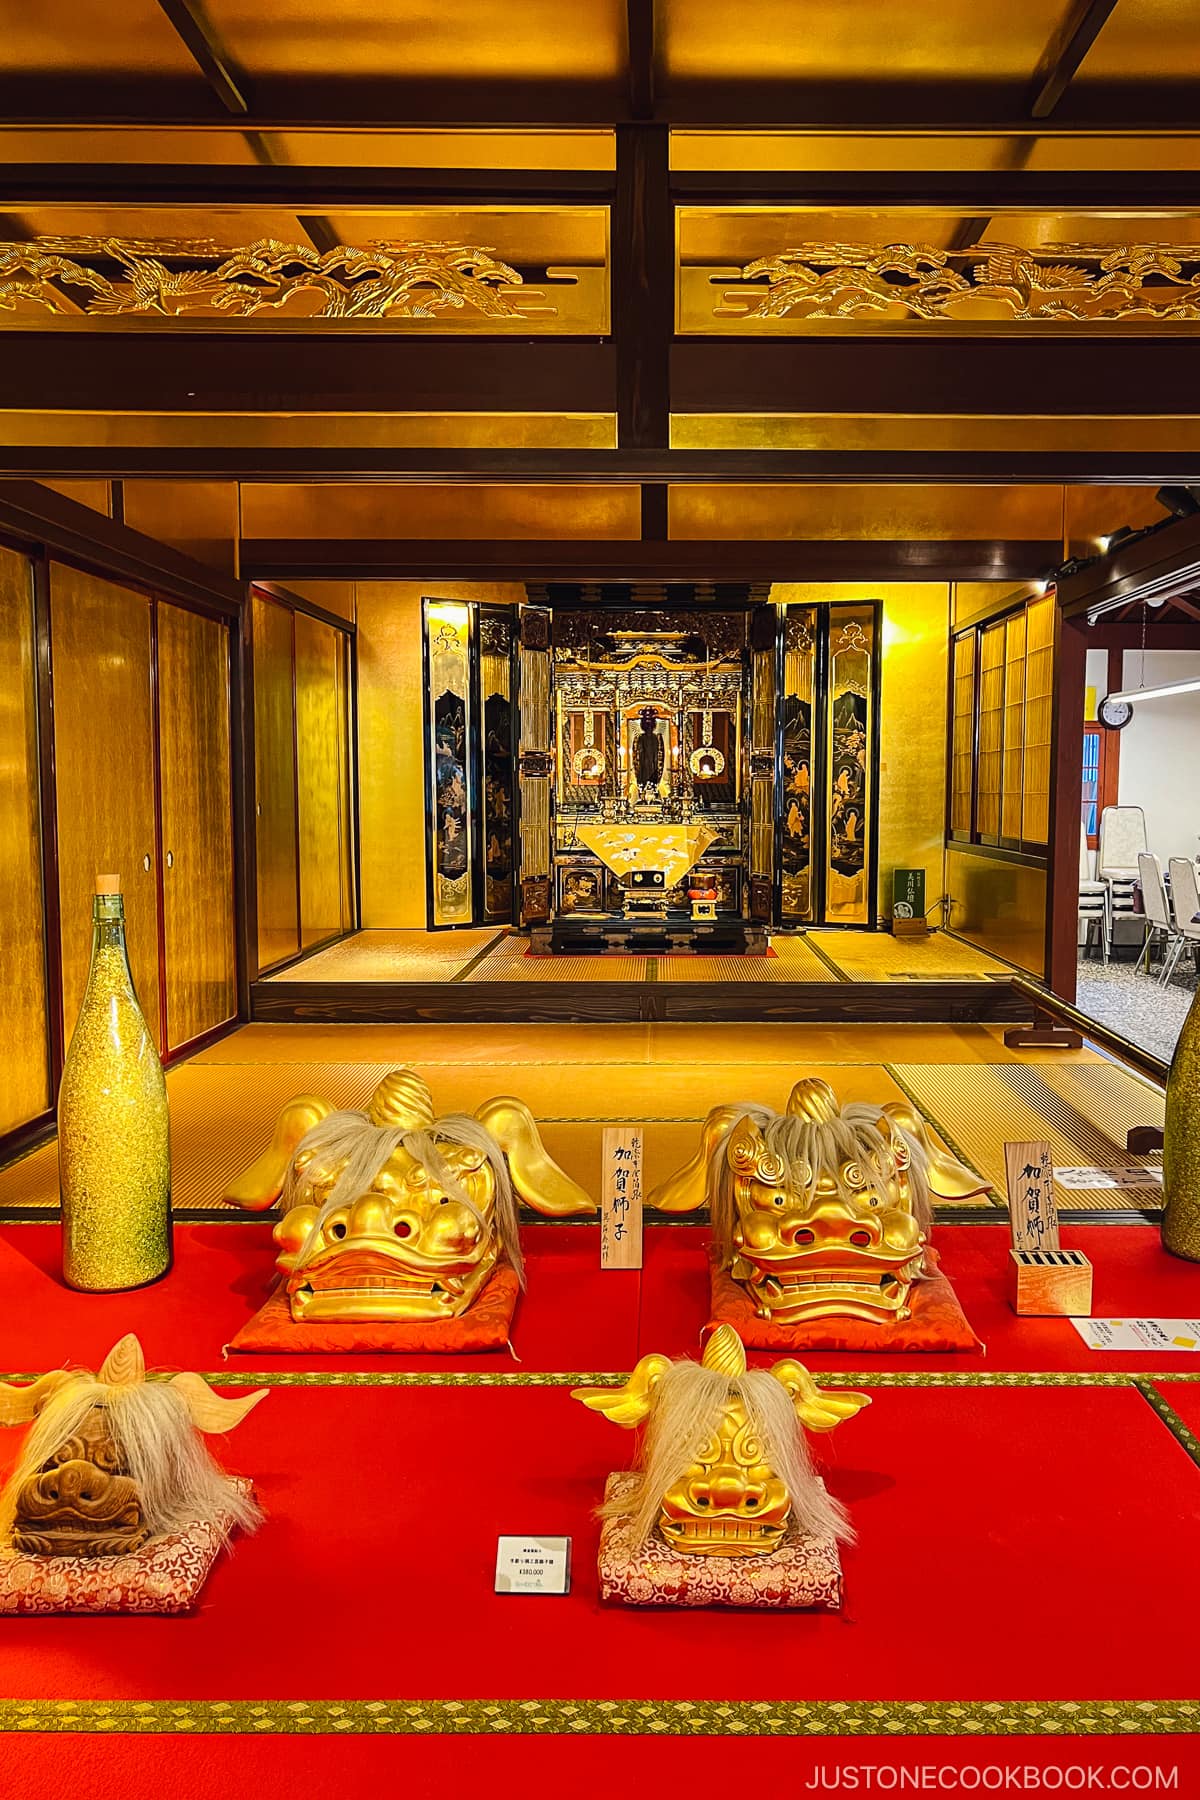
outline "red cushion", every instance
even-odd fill
[[[909,1293],[910,1317],[905,1321],[871,1322],[851,1317],[832,1317],[788,1324],[758,1317],[748,1293],[714,1260],[711,1267],[711,1327],[725,1322],[734,1328],[747,1348],[786,1351],[825,1350],[873,1353],[972,1352],[985,1348],[970,1326],[948,1279],[939,1271],[937,1251],[931,1249],[927,1251],[927,1264],[934,1272],[930,1278],[913,1284]]]
[[[510,1265],[502,1262],[490,1277],[476,1301],[459,1317],[443,1320],[396,1322],[383,1320],[294,1322],[282,1283],[259,1311],[237,1334],[227,1347],[230,1351],[322,1354],[396,1353],[407,1354],[489,1352],[506,1347],[519,1291],[518,1277]]]

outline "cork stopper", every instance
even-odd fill
[[[119,895],[121,891],[121,879],[119,874],[113,873],[105,873],[96,875],[95,882],[95,894],[100,895]]]

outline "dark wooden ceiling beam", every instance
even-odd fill
[[[1200,337],[1092,335],[1080,330],[1073,335],[950,336],[942,333],[742,339],[678,339],[671,351],[671,400],[675,413],[844,413],[926,415],[1072,415],[1175,415],[1195,413],[1200,385]],[[1080,427],[1080,449],[1086,448],[1086,427]]]
[[[57,205],[137,208],[162,205],[178,209],[220,206],[348,208],[394,204],[471,202],[475,203],[566,204],[608,199],[615,185],[612,171],[494,171],[347,166],[307,167],[283,160],[276,132],[238,130],[262,147],[256,164],[122,164],[0,164],[0,205],[27,209]]]
[[[555,79],[408,81],[385,78],[255,79],[252,112],[245,115],[249,129],[296,131],[330,128],[367,133],[430,125],[451,130],[512,126],[539,128],[609,127],[632,119],[624,70],[618,80],[566,81]],[[654,118],[661,123],[714,130],[899,131],[927,137],[931,130],[1003,134],[1030,123],[1019,84],[944,80],[920,84],[890,81],[873,84],[721,79],[684,84],[656,94]],[[107,124],[209,129],[229,112],[191,77],[142,77],[106,81],[99,91],[92,76],[0,79],[0,115],[5,123],[83,128]],[[1090,130],[1194,133],[1196,129],[1195,85],[1182,70],[1179,79],[1155,84],[1094,82],[1071,90],[1068,111],[1041,122],[1046,133]]]
[[[140,445],[80,444],[64,414],[62,438],[28,446],[4,442],[4,414],[0,410],[0,479],[111,479],[130,478],[235,479],[246,481],[432,483],[641,484],[662,483],[983,484],[1150,486],[1200,483],[1200,450],[957,450],[914,451],[909,449],[744,451],[428,450],[347,447],[330,442],[302,448],[228,444],[196,449],[148,441]]]
[[[230,114],[244,116],[251,110],[246,81],[227,55],[199,0],[158,0],[159,7],[193,58],[215,96]]]
[[[629,117],[634,120],[652,120],[655,114],[657,84],[655,30],[655,0],[626,0]]]
[[[435,570],[447,577],[527,580],[655,578],[727,580],[1030,580],[1046,575],[1062,552],[1058,542],[788,540],[784,541],[535,541],[245,540],[241,549],[241,571],[247,579],[270,577],[284,582],[312,577],[416,579]]]
[[[1074,0],[1059,31],[1046,47],[1033,78],[1029,111],[1033,119],[1047,119],[1062,99],[1080,66],[1115,7],[1117,0]]]
[[[612,277],[613,335],[616,347],[618,443],[622,449],[668,449],[670,415],[669,354],[674,321],[674,217],[669,194],[669,130],[663,125],[618,126],[616,148],[617,180],[612,225]]]

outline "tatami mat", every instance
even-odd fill
[[[504,935],[502,928],[494,927],[440,932],[408,931],[363,931],[344,939],[277,974],[263,977],[272,984],[304,983],[425,982],[451,982],[481,951]]]
[[[1165,1103],[1159,1091],[1115,1064],[1099,1061],[1091,1064],[1033,1068],[1017,1063],[991,1066],[911,1065],[891,1064],[890,1071],[948,1142],[956,1141],[967,1158],[1001,1195],[1005,1189],[1004,1146],[1005,1141],[1049,1142],[1055,1167],[1161,1169],[1161,1154],[1137,1157],[1126,1151],[1126,1132],[1135,1125],[1162,1127]],[[1071,1189],[1058,1185],[1060,1210],[1155,1210],[1161,1206],[1161,1186],[1151,1179],[1144,1187]]]
[[[564,982],[645,982],[648,977],[650,958],[640,955],[573,955],[533,956],[528,954],[528,941],[519,937],[510,937],[500,942],[463,978],[466,983],[497,982],[559,983]]]
[[[925,938],[897,938],[886,932],[835,930],[814,933],[809,942],[851,981],[867,982],[897,979],[931,980],[968,979],[1011,976],[1012,969],[955,937],[938,931]]]
[[[657,957],[657,979],[661,982],[767,983],[780,984],[837,982],[839,976],[815,954],[802,937],[777,937],[772,940],[772,955],[678,955]]]
[[[487,1034],[490,1056],[455,1055],[447,1027],[406,1027],[393,1030],[391,1055],[375,1037],[370,1058],[279,1059],[272,1034],[282,1029],[306,1034],[313,1047],[343,1042],[338,1028],[250,1027],[227,1040],[225,1060],[194,1061],[168,1072],[172,1128],[173,1196],[177,1211],[223,1210],[223,1189],[269,1141],[278,1110],[298,1093],[313,1093],[342,1107],[362,1108],[386,1070],[406,1060],[429,1080],[438,1112],[473,1111],[485,1100],[506,1091],[522,1098],[538,1117],[548,1151],[586,1188],[594,1192],[604,1125],[639,1121],[646,1125],[646,1183],[650,1187],[693,1154],[701,1119],[714,1105],[746,1100],[781,1108],[800,1074],[825,1076],[845,1101],[861,1099],[878,1103],[902,1097],[902,1089],[879,1062],[827,1065],[791,1056],[783,1033],[776,1053],[751,1065],[711,1055],[699,1061],[668,1060],[650,1050],[646,1027],[516,1027]],[[54,1208],[57,1204],[57,1158],[53,1143],[0,1173],[0,1210]],[[736,1040],[724,1032],[718,1045],[733,1050]],[[240,1046],[245,1061],[229,1060],[228,1052]]]

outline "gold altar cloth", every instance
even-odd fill
[[[671,888],[692,869],[718,834],[705,825],[659,823],[580,825],[577,834],[579,842],[591,850],[618,876],[624,876],[636,869],[663,869],[666,887]]]

